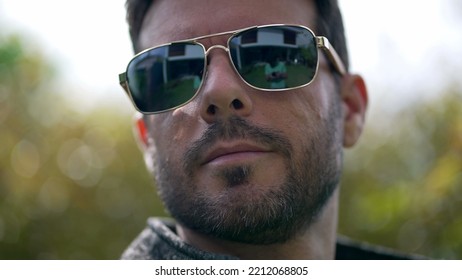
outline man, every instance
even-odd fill
[[[349,258],[391,258],[395,256],[370,251],[339,241],[336,234],[340,176],[342,167],[342,149],[355,145],[363,128],[368,94],[361,76],[348,73],[348,60],[341,17],[336,0],[268,0],[262,1],[230,0],[127,0],[128,20],[135,52],[146,51],[133,59],[121,77],[121,83],[142,115],[137,123],[137,130],[148,168],[155,178],[160,196],[175,222],[159,219],[150,219],[147,227],[125,252],[122,259],[320,259]],[[287,88],[274,90],[267,88],[262,64],[267,60],[265,53],[275,51],[284,54],[284,61],[290,73]]]
[[[286,66],[278,57],[276,60],[275,58],[273,63],[267,63],[265,66],[265,75],[267,80],[270,84],[270,88],[273,89],[284,89],[287,87],[286,83],[287,75],[287,71]]]

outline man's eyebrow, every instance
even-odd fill
[[[140,38],[140,49],[139,51],[160,45],[169,43],[177,41],[187,40],[195,38],[204,35],[208,34],[199,34],[199,32],[189,25],[185,26],[178,25],[173,28],[169,28],[161,33],[156,29],[150,29],[147,33],[147,31],[143,32]]]

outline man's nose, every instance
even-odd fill
[[[201,116],[207,123],[211,123],[221,119],[225,119],[233,115],[245,117],[251,114],[253,103],[249,94],[250,88],[241,79],[235,71],[232,65],[228,55],[223,49],[219,48],[210,51],[208,57],[207,73],[204,79],[199,98],[200,100],[200,112]]]

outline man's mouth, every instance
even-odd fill
[[[221,142],[212,148],[207,152],[201,165],[213,164],[215,165],[220,164],[224,164],[236,162],[240,162],[252,160],[263,155],[272,152],[267,148],[266,148],[253,144],[241,142],[235,142],[231,143]]]

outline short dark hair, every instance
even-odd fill
[[[337,0],[314,0],[318,10],[317,24],[316,28],[317,34],[327,37],[338,53],[344,63],[346,68],[349,69],[349,59],[342,17]],[[139,44],[139,37],[145,15],[154,0],[127,0],[126,3],[127,16],[126,16],[129,27],[129,31],[134,51],[136,52],[140,51]]]

